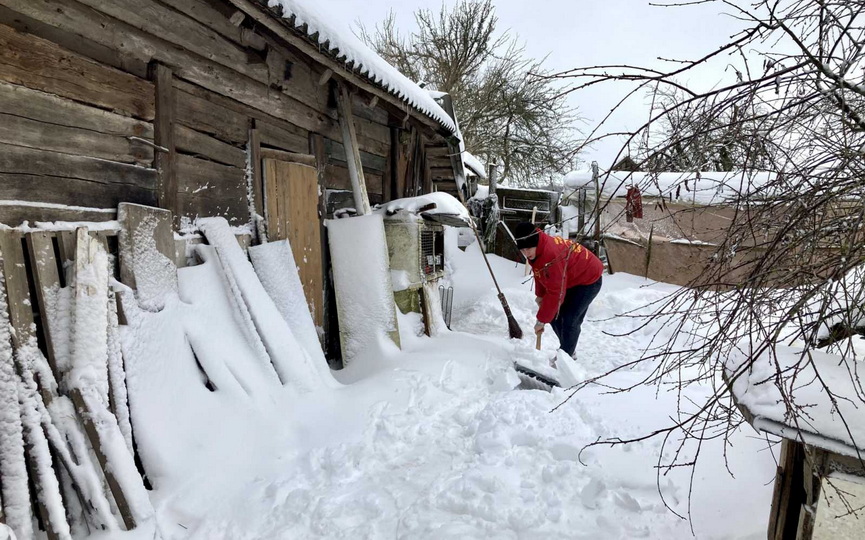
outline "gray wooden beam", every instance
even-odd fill
[[[175,105],[173,81],[173,73],[167,66],[157,63],[152,66],[152,77],[155,83],[156,99],[156,114],[154,122],[154,139],[155,144],[168,150],[167,153],[161,150],[155,151],[154,166],[158,175],[157,190],[157,202],[160,208],[169,210],[178,216],[177,197],[177,180],[175,167],[176,155],[174,130],[175,114]]]
[[[351,180],[352,189],[354,194],[356,209],[360,215],[370,214],[371,210],[368,198],[361,158],[357,144],[357,140],[351,106],[351,99],[346,84],[338,84],[337,97],[339,113],[339,122],[346,154],[346,158]]]

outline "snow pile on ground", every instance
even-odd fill
[[[133,312],[127,335],[159,335],[145,344],[128,339],[130,395],[138,445],[151,482],[160,532],[165,539],[366,538],[691,538],[690,524],[669,512],[663,500],[680,514],[688,513],[688,470],[676,470],[656,480],[659,439],[615,448],[585,446],[603,437],[632,437],[663,426],[676,414],[677,395],[664,389],[645,388],[610,396],[603,387],[588,388],[566,403],[567,392],[520,391],[512,363],[515,358],[545,361],[556,352],[557,340],[548,330],[538,353],[529,332],[536,305],[522,266],[494,256],[489,259],[527,338],[509,341],[504,314],[477,246],[455,250],[456,233],[447,234],[448,275],[454,287],[453,329],[433,338],[422,336],[422,323],[418,315],[399,315],[402,351],[387,343],[369,344],[357,361],[334,375],[345,385],[322,387],[302,394],[279,384],[275,372],[243,334],[230,291],[214,295],[227,283],[213,247],[198,247],[206,263],[179,271],[181,297],[169,301],[161,313]],[[735,478],[726,473],[721,441],[706,441],[697,469],[691,506],[697,538],[756,538],[765,535],[775,463],[764,441],[746,426],[734,434],[726,455]],[[605,276],[605,287],[590,309],[578,352],[577,376],[588,377],[636,358],[660,326],[638,328],[639,320],[619,316],[667,294],[672,288],[625,275]],[[641,372],[623,372],[610,382],[624,386],[639,381]],[[693,389],[685,396],[699,403],[711,389]],[[630,330],[637,331],[622,338],[608,336]]]

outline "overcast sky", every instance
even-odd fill
[[[558,71],[577,67],[604,64],[626,64],[669,68],[670,64],[661,63],[657,58],[695,59],[722,45],[741,25],[730,17],[721,13],[718,4],[668,8],[650,6],[648,0],[494,0],[501,30],[508,29],[523,41],[528,54],[538,58],[548,55],[547,68]],[[391,8],[395,11],[400,28],[405,32],[415,29],[413,13],[418,8],[438,10],[443,0],[407,0],[397,5],[391,0],[322,0],[345,25],[354,27],[357,21],[371,28],[385,17]],[[586,132],[603,118],[628,89],[624,85],[619,87],[609,86],[575,92],[570,95],[571,103],[588,122],[580,128]],[[628,104],[609,126],[611,132],[625,127],[635,128],[647,117],[648,107],[640,97]],[[580,157],[586,161],[597,160],[604,169],[610,165],[622,145],[622,140],[611,140],[587,151]],[[701,72],[699,81],[685,81],[709,87],[731,73],[725,73],[725,61]],[[454,0],[446,0],[451,6]]]

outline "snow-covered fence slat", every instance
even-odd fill
[[[25,445],[25,462],[28,475],[36,487],[36,507],[49,539],[69,538],[69,530],[61,500],[59,484],[51,465],[47,442],[39,421],[38,413],[32,403],[35,393],[20,377],[30,378],[29,363],[33,361],[32,356],[40,353],[36,345],[30,296],[21,236],[17,231],[0,231],[0,252],[2,256],[2,266],[12,343],[17,373],[15,377]]]
[[[153,512],[148,496],[115,417],[108,410],[107,388],[108,370],[108,294],[107,255],[101,242],[90,237],[85,228],[78,228],[76,238],[77,244],[75,264],[75,325],[73,337],[73,369],[67,380],[73,404],[81,420],[127,530],[134,529],[140,521],[150,518]]]
[[[126,507],[138,522],[150,518],[152,508],[132,456],[130,429],[123,429],[108,406],[122,418],[122,408],[126,406],[124,379],[119,358],[113,374],[109,368],[110,346],[109,333],[117,327],[108,292],[109,267],[106,232],[89,232],[83,227],[75,233],[33,231],[25,236],[15,230],[0,232],[0,251],[3,255],[2,278],[12,286],[3,291],[5,326],[14,361],[12,367],[21,409],[14,412],[24,422],[22,431],[26,462],[22,483],[29,478],[36,489],[26,496],[26,507],[30,509],[32,495],[48,538],[70,538],[69,515],[72,520],[80,519],[73,527],[80,532],[83,527],[117,530],[118,526],[103,486],[103,476],[112,486],[112,480],[126,491],[116,503],[122,516]],[[60,269],[54,247],[55,236],[65,258],[78,262],[73,280],[79,286],[61,289]],[[82,267],[81,256],[73,255],[73,246],[78,251],[86,245],[89,261],[95,253],[105,268],[100,271]],[[34,311],[40,313],[39,321],[52,362],[47,361],[36,341]],[[74,290],[90,298],[70,304],[69,293]],[[103,472],[94,464],[105,456]],[[25,260],[24,239],[30,265]],[[63,471],[54,469],[58,463]],[[124,519],[128,529],[131,521]]]
[[[85,435],[76,417],[74,406],[69,398],[58,393],[58,386],[54,379],[59,380],[70,369],[69,348],[69,321],[71,310],[68,300],[71,287],[61,291],[59,275],[60,266],[54,252],[52,233],[56,238],[61,257],[66,265],[75,260],[76,233],[72,231],[59,231],[55,233],[33,232],[27,235],[28,250],[46,348],[49,354],[55,355],[53,362],[54,372],[38,372],[44,403],[36,402],[42,412],[43,424],[54,454],[67,472],[62,475],[72,486],[64,486],[67,494],[71,492],[77,497],[84,516],[93,526],[116,530],[118,526],[111,510],[100,476],[92,460]],[[67,511],[76,503],[66,496]],[[126,406],[126,402],[115,399],[115,407]],[[105,245],[104,236],[98,240],[101,245]],[[62,363],[56,356],[64,356]]]
[[[199,224],[210,245],[214,247],[226,278],[237,315],[243,322],[245,332],[252,345],[263,353],[262,357],[271,363],[283,384],[289,384],[302,391],[335,385],[325,362],[315,361],[306,349],[310,344],[300,345],[299,338],[284,321],[280,312],[263,286],[247,256],[240,248],[226,220],[220,217],[200,219]]]
[[[274,302],[283,318],[313,361],[321,365],[327,365],[320,344],[318,334],[307,302],[291,246],[288,239],[250,247],[248,252],[255,271],[265,290]]]
[[[25,462],[23,431],[18,402],[18,393],[13,355],[11,327],[7,311],[5,279],[0,278],[0,489],[2,504],[2,518],[21,538],[29,538],[33,535],[28,475]],[[6,254],[0,251],[0,255],[5,258]]]
[[[49,304],[53,305],[61,285],[58,267],[56,261],[52,235],[44,230],[27,233],[26,240],[31,269],[34,279],[37,304],[40,316],[46,349],[46,356],[55,378],[59,378],[59,371],[57,366],[54,347],[52,323],[49,313]]]

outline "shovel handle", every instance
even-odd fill
[[[536,348],[537,350],[541,350],[541,345],[542,333],[537,333],[536,336]]]

